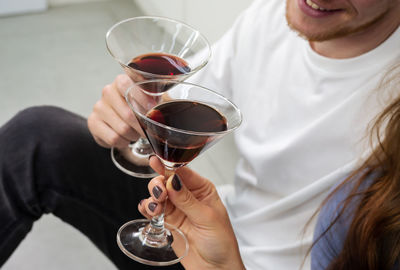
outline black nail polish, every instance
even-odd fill
[[[171,182],[173,188],[175,188],[173,189],[177,191],[181,190],[182,186],[179,176],[176,173],[173,177],[172,182],[172,184]]]
[[[153,213],[155,209],[156,209],[157,205],[157,203],[153,202],[152,202],[150,203],[149,203],[148,207]]]
[[[162,189],[158,186],[154,186],[152,190],[152,192],[156,199],[158,199],[162,192]]]

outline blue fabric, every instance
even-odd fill
[[[327,269],[332,260],[338,256],[343,247],[343,244],[353,217],[353,213],[358,205],[358,198],[353,198],[350,205],[343,214],[331,228],[319,239],[318,239],[328,228],[332,222],[338,215],[342,208],[342,204],[350,192],[353,186],[349,181],[349,183],[341,187],[322,208],[318,218],[314,233],[314,242],[316,242],[311,251],[311,270],[320,270]],[[374,177],[372,174],[370,177],[366,179],[360,188],[363,189],[369,185]],[[332,190],[333,191],[338,186],[334,186]]]

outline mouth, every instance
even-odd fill
[[[306,4],[310,7],[315,10],[326,11],[328,11],[328,9],[323,8],[319,6],[315,3],[310,0],[306,0]]]
[[[310,7],[315,10],[323,11],[327,11],[331,12],[335,11],[339,11],[339,9],[330,9],[322,7],[321,7],[317,4],[315,3],[311,0],[306,0],[306,4]]]
[[[322,16],[330,14],[334,12],[341,11],[340,9],[332,9],[325,6],[321,6],[313,1],[314,0],[299,0],[300,4],[300,8],[305,12],[311,16],[321,17]]]

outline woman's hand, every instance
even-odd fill
[[[189,240],[189,253],[181,262],[186,269],[245,269],[241,259],[237,242],[226,210],[217,193],[215,186],[209,181],[188,168],[184,167],[177,171],[175,175],[168,178],[164,186],[164,176],[159,176],[152,179],[148,186],[151,196],[140,203],[138,207],[140,212],[145,216],[149,218],[160,213],[162,209],[163,203],[167,196],[169,200],[165,212],[165,221],[179,228]],[[156,157],[152,157],[150,161],[151,166],[159,173],[162,174],[164,169],[160,162]],[[180,253],[178,249],[174,251]]]
[[[93,110],[88,119],[88,126],[90,131],[96,142],[102,146],[107,148],[114,147],[122,148],[128,146],[129,143],[138,139],[141,129],[132,111],[125,100],[124,95],[126,90],[133,85],[133,81],[125,74],[121,74],[116,77],[113,83],[105,86],[102,91],[102,97],[94,106]]]

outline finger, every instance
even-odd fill
[[[124,98],[120,95],[118,91],[113,84],[112,85],[108,85],[103,88],[103,93],[102,100],[96,104],[99,113],[109,125],[116,129],[119,134],[124,136],[132,140],[136,140],[138,136],[137,132],[141,134],[142,130],[133,112],[128,105]]]
[[[127,140],[123,137],[122,137],[118,134],[109,126],[95,115],[92,114],[89,118],[88,121],[88,126],[96,141],[97,142],[104,147],[110,148],[111,147],[125,147],[129,144],[129,140]]]
[[[147,92],[142,88],[140,87],[143,85],[136,85],[134,84],[126,90],[125,96],[125,100],[126,98],[128,104],[133,105],[137,108],[141,108],[142,112],[146,112],[148,111],[158,104],[160,98],[157,96],[152,95]]]
[[[207,179],[199,175],[199,174],[187,167],[183,167],[179,169],[178,168],[177,173],[184,182],[185,186],[192,192],[195,194],[198,199],[202,199],[204,195],[205,196],[216,193],[214,184]],[[149,164],[156,172],[160,174],[164,174],[165,169],[162,163],[157,156],[152,156],[149,160]],[[218,199],[217,196],[213,196],[214,199]]]
[[[188,167],[184,166],[177,170],[178,173],[181,179],[183,179],[185,185],[189,190],[193,190],[206,188],[210,188],[214,185],[208,179],[200,175],[199,174]]]
[[[138,205],[138,209],[141,214],[148,219],[151,219],[151,215],[148,215],[145,206],[146,208],[146,203],[145,205],[146,199],[144,199],[140,201]]]
[[[149,78],[145,78],[145,77],[141,75],[137,72],[130,68],[125,67],[124,69],[126,73],[130,78],[133,82],[140,82],[146,80],[150,79]]]
[[[180,175],[185,179],[185,184],[189,189],[197,187],[202,185],[201,183],[207,182],[209,181],[192,170],[186,167],[183,167],[178,170]],[[149,157],[149,163],[150,165],[158,174],[163,175],[165,174],[165,168],[161,161],[160,160],[156,155]],[[194,178],[196,180],[191,181],[190,178]],[[200,184],[196,183],[200,180]]]
[[[149,158],[149,164],[158,174],[163,175],[165,173],[165,169],[163,165],[157,156],[154,155]]]
[[[126,90],[134,84],[134,83],[127,74],[119,74],[112,83],[115,88],[116,89],[117,89],[120,96],[122,97],[126,96],[125,95]]]
[[[99,137],[98,130],[99,128],[96,123],[97,121],[93,115],[90,115],[88,118],[87,123],[89,130],[97,144],[98,144],[103,147],[108,148],[110,148],[110,145],[108,144]]]
[[[166,200],[167,194],[166,189],[164,184],[165,178],[164,176],[157,176],[150,181],[148,185],[148,189],[154,201],[161,203]]]
[[[184,222],[182,222],[185,217],[180,210],[175,207],[171,202],[167,201],[166,203],[167,203],[165,211],[165,215],[164,217],[166,222],[172,225],[177,226],[178,226],[183,223]],[[145,218],[150,219],[158,213],[151,212],[149,215],[148,210],[148,204],[147,199],[142,199],[138,205],[138,209],[139,211]]]
[[[121,137],[128,141],[133,141],[137,139],[138,135],[136,131],[122,119],[120,117],[114,110],[111,106],[104,102],[100,101],[95,105],[94,111],[102,121],[108,125],[112,129]]]
[[[210,221],[205,217],[212,216],[206,213],[210,213],[210,208],[204,204],[200,203],[195,197],[185,186],[182,182],[178,174],[174,174],[168,178],[166,186],[168,193],[169,199],[174,205],[177,208],[181,211],[193,222],[199,225],[203,224],[206,225]]]
[[[93,136],[93,137],[96,142],[96,143],[105,148],[111,148],[108,144],[103,141],[102,139],[95,136]]]
[[[172,222],[179,221],[179,217],[182,216],[181,212],[177,213],[176,209],[174,205],[167,201],[166,203],[167,203],[165,211],[165,216],[166,220],[172,219],[170,223],[173,224],[175,224]],[[151,212],[151,214],[147,213],[148,205],[147,199],[142,199],[138,205],[138,209],[141,214],[148,219],[150,219],[154,216],[158,214],[157,213]]]
[[[143,202],[144,206],[144,210],[147,216],[155,216],[159,215],[164,211],[163,206],[164,208],[164,203],[155,201],[152,197],[149,197],[149,198],[144,201],[146,202]]]

